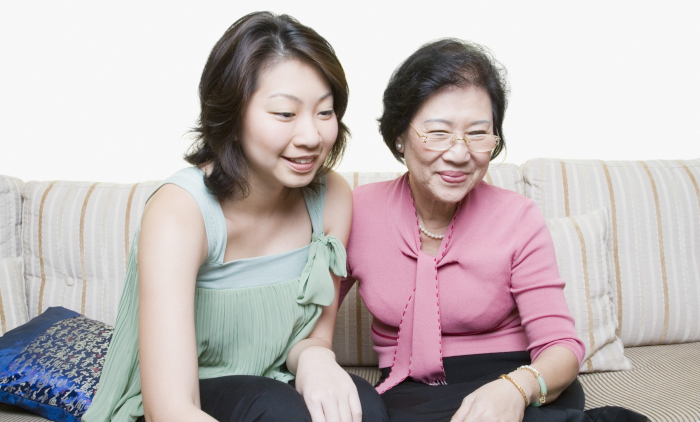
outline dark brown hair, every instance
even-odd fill
[[[483,46],[456,39],[443,39],[423,45],[411,55],[394,71],[383,96],[383,113],[379,120],[379,129],[385,143],[399,162],[403,163],[403,155],[396,150],[395,140],[407,130],[412,119],[427,99],[434,94],[449,87],[462,87],[473,86],[485,89],[491,99],[494,133],[502,139],[491,154],[491,160],[497,157],[506,146],[502,127],[507,104],[508,89],[505,68],[493,58],[492,54]]]
[[[344,71],[331,45],[315,31],[287,15],[276,15],[269,12],[255,12],[241,18],[230,27],[212,49],[202,74],[199,89],[201,111],[198,123],[193,131],[198,137],[184,157],[187,162],[196,166],[208,163],[213,163],[212,171],[205,178],[205,184],[219,200],[230,198],[240,199],[248,196],[250,187],[247,180],[248,166],[240,141],[244,115],[247,105],[257,88],[258,74],[267,66],[287,59],[296,59],[315,67],[324,75],[331,87],[334,110],[338,123],[338,136],[323,165],[316,174],[317,178],[326,173],[339,162],[345,149],[349,130],[342,121],[347,105],[349,93]]]

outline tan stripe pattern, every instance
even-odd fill
[[[561,170],[563,190],[563,201],[565,209],[564,216],[569,218],[570,214],[570,202],[569,193],[568,178],[566,170],[566,165],[564,161],[561,161]]]
[[[585,299],[588,316],[593,316],[590,292],[590,288],[589,273],[587,251],[584,236],[577,221],[573,218],[569,217],[575,229],[580,245],[583,272]],[[594,330],[593,318],[589,317],[588,322],[588,331],[589,341],[588,345],[591,350],[596,350]],[[590,357],[585,362],[589,372],[593,371],[593,367]]]
[[[612,302],[612,293],[609,288],[610,279],[609,262],[609,247],[610,229],[609,212],[605,207],[582,215],[552,219],[547,222],[554,244],[560,276],[565,282],[564,294],[570,313],[575,321],[576,332],[585,345],[586,351],[580,371],[581,373],[609,370],[622,370],[631,369],[631,363],[625,358],[621,340],[615,334],[617,323]]]
[[[127,257],[129,256],[130,239],[130,227],[131,211],[133,199],[135,192],[140,183],[135,183],[129,192],[126,208],[124,236],[124,240],[125,250],[124,256]],[[125,258],[124,263],[126,269],[127,260]]]
[[[659,339],[658,344],[664,344],[667,335],[669,322],[669,296],[667,271],[664,247],[664,237],[658,191],[654,177],[649,168],[644,162],[640,162],[648,175],[653,195],[656,214],[656,218],[658,237],[659,255],[661,274],[664,310],[663,311],[663,321],[662,330]]]
[[[144,201],[159,182],[142,182],[135,187],[131,184],[122,185],[99,183],[58,181],[54,182],[28,182],[24,188],[23,247],[25,259],[26,294],[30,317],[35,317],[43,310],[51,306],[62,306],[111,325],[115,323],[119,299],[124,285],[126,254],[128,250],[126,221],[131,221],[129,232],[133,229],[135,217],[142,212]],[[131,201],[129,208],[130,218],[126,218],[129,196]],[[41,227],[41,248],[39,248],[39,227]],[[42,197],[44,205],[40,211]]]
[[[621,406],[645,415],[654,422],[695,422],[700,420],[700,349],[700,343],[694,343],[626,348],[625,352],[633,363],[634,370],[614,373],[608,372],[583,375],[579,377],[584,389],[586,397],[585,409],[607,406]]]
[[[622,291],[621,283],[618,238],[617,212],[616,208],[614,191],[609,170],[606,163],[601,160],[601,164],[605,175],[607,189],[608,189],[611,213],[612,225],[613,256],[614,262],[615,284],[618,293]],[[618,327],[615,334],[619,337],[621,334],[623,320],[622,316],[623,310],[622,294],[617,294],[617,313]]]
[[[38,243],[39,259],[41,275],[41,284],[40,288],[38,310],[40,315],[43,311],[43,299],[46,282],[45,262],[44,258],[43,235],[44,208],[47,196],[55,184],[55,182],[52,182],[43,194],[41,200],[39,210],[38,237]]]
[[[80,312],[81,314],[85,315],[87,288],[88,283],[87,268],[85,253],[85,218],[90,197],[99,182],[95,182],[89,189],[83,203],[81,210],[79,235],[80,249],[81,276],[82,278],[82,294]]]
[[[610,207],[612,224],[612,240],[610,265],[611,285],[618,322],[618,334],[626,347],[684,342],[700,341],[700,288],[696,285],[700,277],[700,206],[695,184],[700,178],[700,159],[671,161],[655,160],[639,162],[633,161],[564,160],[566,175],[562,175],[562,159],[535,159],[524,163],[522,168],[528,195],[536,202],[546,219],[565,217],[567,211],[574,215],[588,212],[601,207]],[[568,185],[568,207],[562,192],[562,185]]]

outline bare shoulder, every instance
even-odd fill
[[[330,171],[326,175],[327,182],[325,208],[324,209],[324,233],[331,234],[345,243],[349,234],[352,215],[353,200],[352,195],[352,191],[349,184],[341,175],[334,171]]]
[[[184,189],[174,184],[165,184],[154,193],[145,206],[141,224],[140,248],[154,246],[160,250],[167,250],[171,247],[190,254],[195,253],[199,255],[204,251],[204,257],[206,257],[206,231],[202,214],[196,201],[192,195]]]

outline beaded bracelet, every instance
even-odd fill
[[[528,365],[523,365],[516,369],[524,369],[528,371],[533,374],[537,380],[539,384],[540,388],[540,393],[539,400],[532,403],[532,407],[538,407],[545,403],[546,399],[547,389],[545,382],[540,373],[534,368]]]
[[[524,400],[526,408],[529,404],[529,400],[526,394],[522,388],[509,376],[505,374],[503,374],[498,378],[500,379],[504,379],[510,381],[518,390],[521,394]]]

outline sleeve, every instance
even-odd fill
[[[563,292],[565,282],[560,278],[552,239],[548,228],[540,211],[532,199],[527,199],[516,216],[516,240],[511,269],[511,292],[515,300],[529,343],[528,350],[533,361],[546,349],[555,345],[565,347],[572,351],[581,366],[585,353],[585,346],[576,334],[574,321],[569,312]]]

